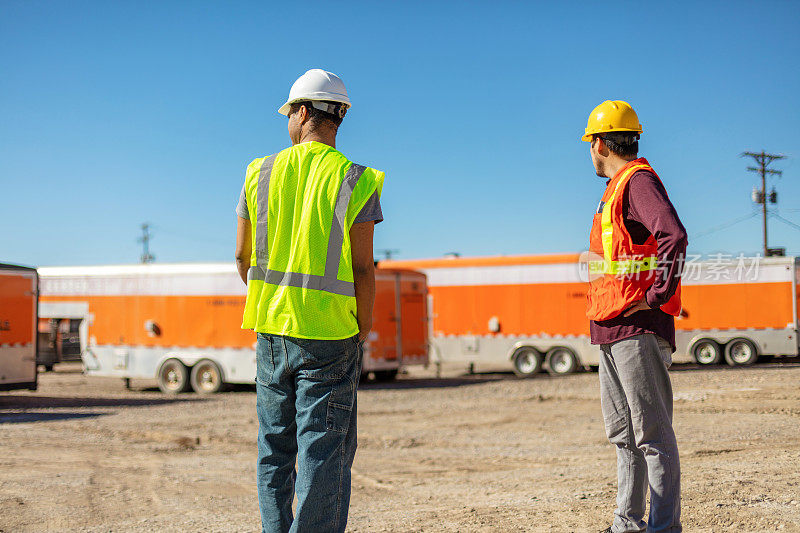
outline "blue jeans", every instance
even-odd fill
[[[360,373],[360,346],[356,337],[333,341],[309,340],[258,333],[257,339],[257,412],[259,423],[257,477],[258,494],[263,532],[344,532],[347,520],[351,487],[351,469],[356,449],[356,396]],[[295,491],[299,497],[294,517],[292,506]]]

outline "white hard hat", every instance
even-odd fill
[[[292,104],[301,101],[330,101],[344,104],[344,111],[351,106],[345,86],[341,79],[333,73],[319,69],[311,69],[297,79],[291,88],[287,102],[279,108],[278,112],[288,116]],[[322,109],[329,112],[328,109]]]

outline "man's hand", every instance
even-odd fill
[[[359,342],[363,342],[362,343],[366,340],[368,335],[371,330],[371,323],[369,326],[363,325],[359,325],[360,330],[359,331],[358,336]]]
[[[645,299],[641,299],[630,306],[624,313],[623,317],[628,317],[639,311],[647,310],[651,309],[647,303]]]

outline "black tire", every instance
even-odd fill
[[[731,366],[749,366],[755,363],[758,359],[759,355],[757,346],[752,340],[745,338],[736,338],[727,343],[725,349],[725,358],[727,363]]]
[[[54,368],[54,365],[52,364],[45,364],[44,367],[45,372],[52,372]]]
[[[717,342],[711,339],[704,338],[697,341],[692,348],[692,355],[695,362],[701,365],[717,365],[722,361],[723,355],[723,349]]]
[[[220,392],[224,387],[224,377],[220,368],[214,361],[207,359],[202,359],[192,367],[190,381],[192,389],[199,394],[214,394]]]
[[[398,374],[398,369],[392,369],[390,370],[384,370],[374,371],[375,380],[379,382],[386,382],[395,380]]]
[[[512,357],[513,369],[514,373],[518,376],[527,378],[532,376],[541,371],[543,360],[544,358],[541,352],[534,348],[529,346],[523,346],[516,349]]]
[[[158,386],[161,391],[167,394],[176,394],[188,391],[190,386],[189,379],[189,370],[182,362],[173,358],[163,362],[157,373]]]
[[[546,360],[548,372],[555,375],[564,375],[573,373],[578,369],[579,361],[577,354],[571,349],[567,347],[554,347],[549,350],[546,355]]]

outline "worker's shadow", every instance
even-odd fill
[[[418,378],[402,377],[396,380],[389,381],[369,380],[362,380],[359,386],[359,390],[404,389],[428,389],[451,388],[461,387],[480,384],[503,379],[499,374],[491,374],[493,375],[481,376],[474,375],[461,377],[433,378]]]
[[[752,365],[736,366],[730,366],[723,361],[717,365],[702,365],[695,363],[675,363],[669,369],[671,373],[678,372],[694,372],[703,371],[732,372],[758,371],[790,370],[800,368],[800,356],[785,356],[781,357],[765,356],[761,356],[757,362]]]
[[[92,397],[56,397],[29,395],[9,395],[0,397],[0,424],[42,422],[84,418],[94,418],[114,413],[114,410],[98,411],[87,411],[82,409],[141,407],[179,402],[202,402],[206,399],[197,397],[155,398],[114,398]],[[48,411],[44,409],[73,409],[69,411]]]
[[[95,418],[106,415],[111,413],[93,412],[20,412],[6,413],[0,412],[0,425],[5,424],[13,424],[54,421],[87,418]]]

